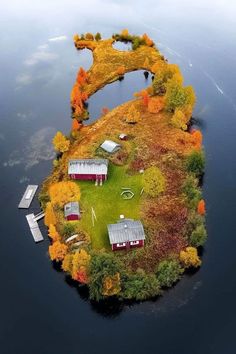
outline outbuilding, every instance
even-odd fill
[[[121,145],[113,141],[109,140],[105,140],[101,145],[100,147],[105,151],[109,153],[114,153],[118,151],[121,147]]]
[[[107,226],[110,243],[113,251],[117,250],[128,249],[138,247],[143,247],[144,245],[145,236],[144,229],[142,224],[140,220],[126,219],[125,218],[120,220],[115,224],[110,224]]]
[[[77,159],[75,160],[70,160],[69,162],[68,169],[68,173],[71,179],[82,180],[89,180],[93,181],[102,182],[106,180],[107,179],[108,169],[108,160],[106,159]]]
[[[122,133],[119,135],[119,139],[122,140],[127,140],[128,138],[127,134]]]
[[[81,217],[80,212],[79,203],[77,202],[70,202],[64,205],[64,215],[67,221],[80,220]]]

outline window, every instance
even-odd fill
[[[116,246],[119,247],[125,247],[126,244],[124,243],[117,243]]]
[[[139,240],[135,241],[131,241],[130,244],[131,246],[136,245],[140,244],[139,243]]]

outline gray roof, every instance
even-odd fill
[[[135,221],[132,219],[122,219],[115,224],[111,224],[107,225],[110,242],[112,244],[117,243],[121,243],[131,241],[143,240],[145,239],[145,235],[143,227],[141,221]]]
[[[112,153],[113,153],[119,150],[121,146],[121,145],[116,143],[116,142],[109,140],[105,140],[101,146],[100,147],[107,152]]]
[[[64,205],[64,213],[65,217],[66,217],[73,214],[74,215],[80,215],[79,203],[77,202],[70,202]]]
[[[76,159],[72,160],[69,160],[68,169],[68,174],[99,174],[97,175],[107,174],[108,166],[108,160],[106,159]]]

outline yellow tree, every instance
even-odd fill
[[[80,197],[80,189],[78,185],[74,182],[70,181],[63,181],[55,183],[49,187],[49,195],[53,206],[58,205],[59,207],[63,207],[67,202],[74,201],[79,201]]]
[[[186,249],[181,251],[180,254],[180,260],[183,264],[184,266],[188,268],[189,267],[198,267],[201,265],[201,261],[198,255],[197,250],[195,247],[187,247]]]
[[[103,289],[102,294],[106,296],[111,296],[115,295],[119,293],[121,289],[120,280],[120,275],[118,272],[112,276],[108,276],[104,278],[103,283]]]
[[[129,109],[125,119],[127,123],[133,124],[139,122],[141,120],[141,116],[139,111],[137,110],[133,104],[132,104]]]
[[[72,270],[72,266],[73,254],[69,253],[67,253],[64,258],[62,263],[62,267],[63,271],[67,272],[67,273],[71,274]]]
[[[171,119],[171,121],[172,125],[183,130],[187,130],[187,120],[185,115],[180,109],[176,109]]]
[[[124,29],[121,31],[121,35],[123,38],[127,38],[129,36],[129,32],[128,29]]]
[[[48,234],[49,236],[54,242],[59,240],[60,238],[59,234],[56,229],[56,227],[52,224],[50,224],[49,227]]]
[[[52,142],[55,149],[55,150],[64,153],[62,152],[68,151],[70,144],[70,142],[59,130],[54,137]]]
[[[73,257],[72,264],[72,278],[76,280],[78,280],[78,272],[81,271],[87,271],[91,257],[84,249],[83,249],[76,251]]]
[[[51,223],[52,224],[55,225],[56,223],[56,217],[54,212],[53,207],[51,202],[48,202],[46,205],[44,221],[44,224],[49,227]]]
[[[67,252],[68,248],[68,246],[64,244],[59,241],[55,241],[52,245],[49,246],[49,253],[51,260],[56,261],[58,262],[63,260]]]

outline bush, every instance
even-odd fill
[[[205,157],[203,152],[201,151],[195,151],[195,150],[187,157],[186,162],[186,167],[187,171],[193,173],[197,176],[201,176],[203,174],[205,165]]]
[[[72,222],[68,222],[64,224],[63,227],[63,232],[62,230],[63,236],[64,236],[68,237],[72,235],[75,231],[77,226],[77,223]]]
[[[98,301],[104,298],[104,282],[106,282],[107,278],[113,278],[117,276],[117,272],[119,275],[122,270],[122,265],[114,255],[110,253],[96,253],[92,255],[90,263],[89,273],[90,281],[89,285],[90,293],[90,299]]]
[[[204,225],[205,220],[204,216],[199,215],[195,210],[190,213],[190,214],[187,221],[185,230],[186,230],[185,234],[189,239],[189,235],[191,235],[194,230],[199,226]]]
[[[200,189],[198,187],[198,183],[197,179],[193,176],[188,176],[183,185],[182,190],[186,197],[188,202],[188,206],[193,209],[196,209],[198,204],[202,197]]]
[[[146,274],[143,270],[139,269],[135,274],[128,275],[124,280],[123,285],[122,297],[126,299],[144,300],[154,296],[160,295],[161,291],[160,289],[160,285],[155,275],[153,274]]]
[[[207,233],[205,228],[203,224],[198,226],[197,226],[195,230],[192,233],[190,237],[190,245],[194,247],[196,247],[203,246],[206,241],[207,237]]]
[[[186,249],[181,251],[180,254],[180,260],[186,268],[193,267],[198,267],[201,265],[201,261],[198,255],[197,250],[196,248],[192,247],[187,247]]]
[[[171,286],[180,279],[182,272],[183,274],[183,269],[180,264],[177,260],[165,260],[161,262],[160,262],[157,268],[156,275],[159,282],[162,287],[169,287]]]
[[[165,190],[166,185],[165,178],[159,168],[152,166],[144,171],[143,180],[143,185],[144,191],[152,197],[156,197],[157,196]]]

